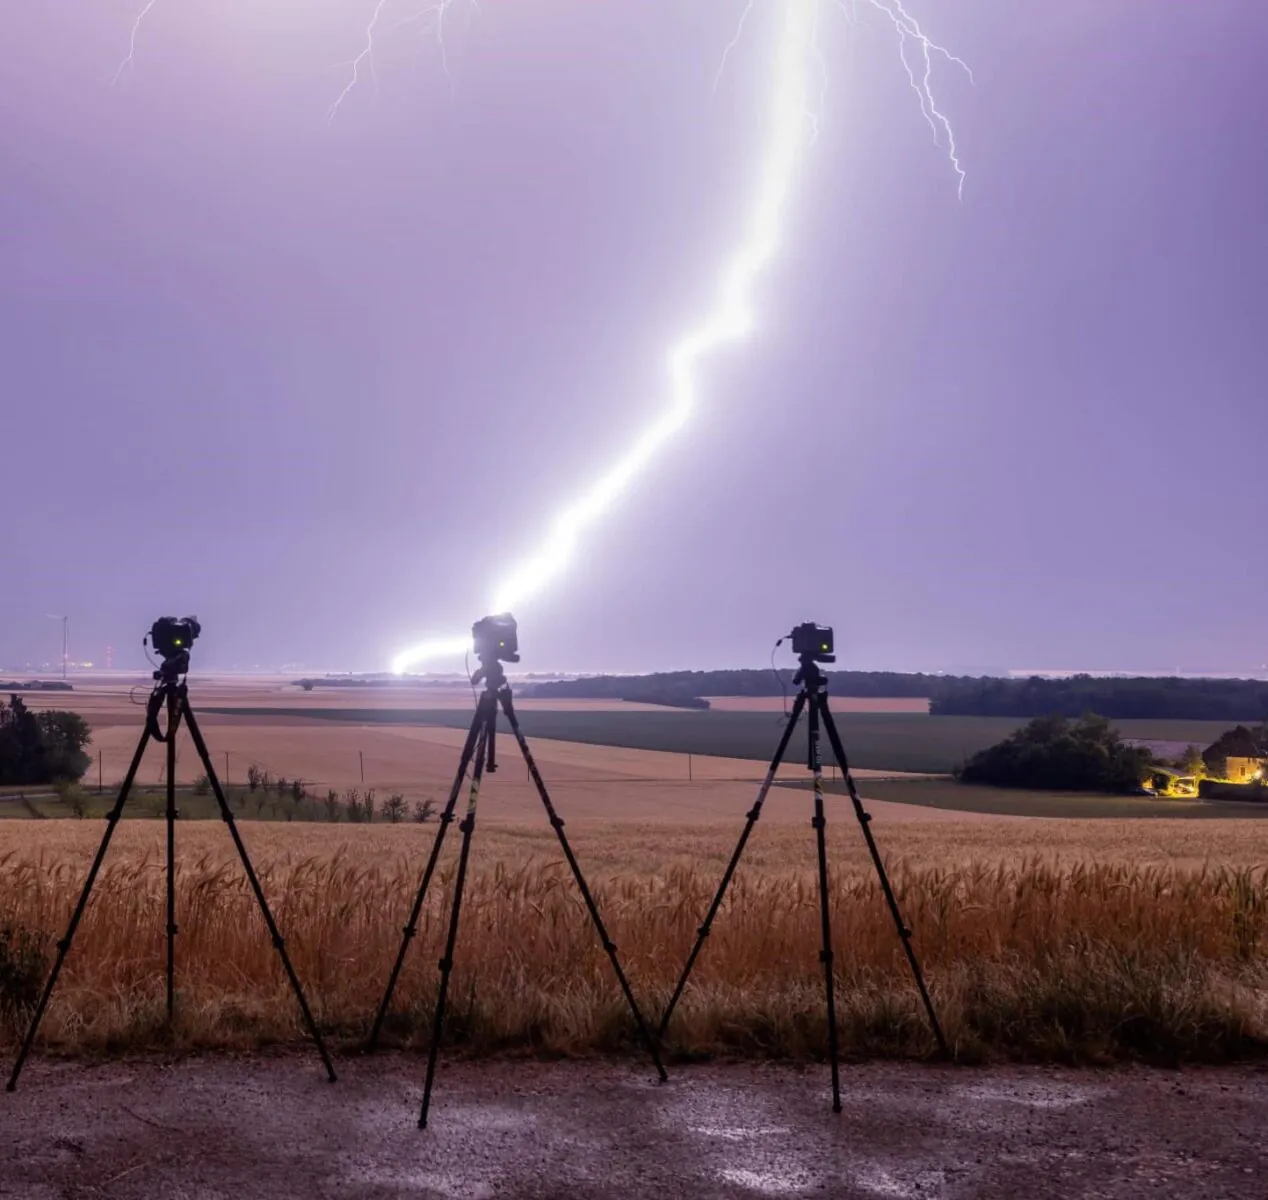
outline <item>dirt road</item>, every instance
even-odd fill
[[[679,1066],[662,1087],[641,1063],[442,1065],[428,1131],[416,1128],[424,1062],[396,1056],[344,1061],[340,1083],[327,1084],[314,1056],[97,1065],[32,1061],[15,1095],[0,1093],[0,1197],[21,1197],[400,1197],[918,1197],[1264,1197],[1267,1172],[1268,1072],[1247,1070],[1077,1072],[1045,1069],[963,1069],[879,1065],[845,1068],[845,1112],[830,1113],[826,1068]]]

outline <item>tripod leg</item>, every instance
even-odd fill
[[[416,933],[425,897],[435,870],[448,827],[453,820],[454,812],[464,779],[474,753],[478,735],[484,724],[487,701],[483,696],[472,720],[446,806],[439,818],[439,826],[407,924],[404,928],[402,941],[366,1047],[369,1051],[376,1048],[384,1021],[410,944]]]
[[[495,691],[491,697],[486,718],[487,722],[486,749],[486,771],[491,774],[497,772],[496,747],[497,704]]]
[[[148,725],[142,735],[115,803],[107,817],[107,826],[64,937],[57,945],[58,953],[8,1081],[6,1091],[14,1091],[24,1063],[31,1049],[40,1024],[75,934],[138,770],[151,735]]]
[[[659,1026],[658,1039],[663,1042],[674,1011],[710,931],[747,842],[760,815],[765,801],[798,721],[806,704],[806,694],[803,690],[798,693],[784,731],[752,808],[746,815],[746,823],[705,918],[697,933],[697,937]]]
[[[419,1124],[419,1128],[426,1128],[435,1071],[442,1034],[448,987],[452,967],[461,907],[480,786],[485,766],[489,735],[489,726],[487,722],[481,724],[466,815],[459,825],[462,840],[444,956],[439,962],[441,976],[434,1017]],[[487,709],[481,708],[487,713],[492,711],[491,704]]]
[[[849,768],[847,757],[824,693],[817,700],[834,754],[840,767],[859,824],[862,831],[888,906],[939,1048],[943,1056],[949,1058],[950,1052],[911,941],[911,930],[904,924],[890,881],[886,872],[874,837],[870,829],[871,815],[864,809]]]
[[[216,798],[221,816],[228,828],[269,932],[273,944],[278,953],[300,1008],[306,1026],[316,1045],[331,1082],[337,1079],[334,1068],[286,949],[236,825],[234,817],[225,797],[206,746],[182,684],[180,705],[186,724]]]
[[[661,1082],[666,1081],[668,1077],[662,1062],[657,1041],[651,1032],[639,1007],[617,956],[617,948],[611,940],[603,923],[595,901],[564,832],[564,821],[557,814],[518,722],[508,687],[500,692],[502,706],[531,776],[588,910],[604,949],[607,953],[640,1034],[648,1048]]]
[[[167,694],[166,773],[166,899],[167,913],[166,936],[166,1010],[169,1030],[174,1019],[174,941],[177,930],[175,915],[175,822],[177,818],[176,799],[176,739],[180,718],[176,689],[169,688]]]
[[[812,824],[816,831],[822,944],[820,959],[824,966],[828,1033],[834,1112],[841,1112],[837,1025],[836,1021],[833,955],[830,922],[829,897],[825,830],[826,822],[823,799],[822,765],[819,749],[819,700],[817,695],[810,698],[809,729],[810,763],[813,774],[814,812]]]

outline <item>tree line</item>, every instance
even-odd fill
[[[1268,681],[1241,679],[1205,679],[1134,677],[1095,678],[1084,674],[1060,679],[1037,677],[1019,679],[890,672],[837,671],[827,673],[832,694],[858,698],[928,698],[933,715],[995,716],[1031,718],[1059,713],[1073,719],[1091,710],[1113,719],[1158,719],[1258,721],[1268,718]],[[639,676],[605,675],[530,684],[522,694],[542,697],[587,698],[682,704],[687,697],[728,696],[777,696],[791,688],[791,672],[749,669],[665,672]]]
[[[946,680],[948,685],[931,697],[931,712],[937,715],[1005,716],[1026,718],[1056,714],[1074,718],[1092,710],[1112,719],[1157,719],[1259,721],[1268,718],[1268,681],[1244,679],[1206,679],[1134,677],[1095,678],[1084,674],[1060,679],[1033,677],[1025,679],[982,678]]]
[[[777,696],[791,688],[792,671],[786,670],[781,675],[774,670],[734,669],[729,670],[660,672],[644,675],[600,675],[531,684],[521,690],[524,696],[624,700],[657,703],[656,697],[759,696]],[[926,698],[941,677],[931,675],[884,672],[838,671],[829,674],[832,692],[842,696],[881,698]]]

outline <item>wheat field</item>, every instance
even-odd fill
[[[1262,961],[1268,926],[1268,845],[1259,822],[1036,822],[905,825],[889,839],[893,879],[947,1033],[959,1059],[1218,1061],[1259,1054],[1268,1044],[1268,977]],[[255,1048],[304,1042],[297,1010],[225,830],[216,822],[189,823],[179,830],[176,1024],[167,1029],[164,1012],[162,825],[125,821],[118,832],[42,1027],[41,1048],[62,1053],[155,1048]],[[477,828],[453,976],[447,1040],[459,1052],[577,1055],[634,1051],[637,1041],[607,961],[548,826]],[[318,1021],[338,1048],[353,1049],[364,1039],[391,965],[435,826],[341,827],[252,823],[241,828]],[[816,1058],[827,1050],[812,833],[808,827],[759,827],[668,1034],[670,1057],[715,1055]],[[569,835],[648,1019],[659,1019],[738,833],[737,825],[672,829],[579,823]],[[831,900],[841,1045],[848,1056],[930,1056],[935,1048],[857,830],[841,821],[830,830]],[[101,833],[100,822],[0,822],[0,1037],[12,1047],[28,1015]],[[385,1041],[425,1046],[459,838],[453,828],[402,979]]]

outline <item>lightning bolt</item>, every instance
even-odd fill
[[[695,375],[700,361],[720,348],[741,341],[754,326],[753,299],[756,280],[778,249],[785,210],[802,150],[817,137],[828,79],[818,40],[819,0],[785,0],[770,92],[771,122],[745,237],[724,270],[714,306],[703,322],[673,345],[668,358],[669,406],[590,487],[555,519],[539,549],[515,567],[494,593],[492,610],[504,612],[533,598],[568,568],[582,534],[601,518],[669,439],[683,427],[700,399]],[[900,0],[862,0],[890,20],[899,37],[899,57],[938,145],[944,133],[961,200],[966,176],[959,159],[953,128],[937,104],[932,85],[933,57],[938,54],[972,74],[967,64],[928,37]],[[470,647],[469,638],[437,638],[409,647],[395,656],[390,667],[397,675],[431,659],[452,656]],[[714,81],[715,92],[752,9],[754,0],[747,0],[734,34],[724,51]],[[820,80],[818,109],[810,107],[810,62],[817,66]],[[857,0],[834,0],[848,20],[857,21]],[[914,43],[923,59],[924,71],[919,77],[908,56],[909,43]]]
[[[147,0],[147,1],[134,20],[130,35],[128,54],[120,63],[112,80],[111,87],[115,87],[125,70],[132,68],[134,64],[137,40],[140,29],[145,19],[156,4],[158,0]]]
[[[575,501],[557,515],[536,551],[516,565],[494,592],[492,608],[503,612],[534,598],[567,569],[582,535],[606,514],[673,436],[682,430],[701,399],[697,378],[701,362],[722,348],[740,342],[753,331],[756,282],[779,248],[789,196],[803,153],[819,134],[827,87],[827,70],[819,44],[819,14],[827,0],[778,0],[779,28],[770,86],[770,121],[743,236],[723,268],[712,306],[698,325],[688,331],[668,350],[668,401],[663,411]],[[832,0],[850,23],[857,23],[861,3],[884,15],[898,35],[899,58],[938,146],[944,138],[961,199],[966,176],[960,161],[953,128],[936,101],[932,84],[934,56],[940,56],[973,76],[967,64],[930,38],[900,0]],[[374,76],[375,35],[390,0],[374,0],[362,50],[351,62],[349,78],[326,114],[331,122],[361,80],[363,66]],[[427,661],[451,658],[470,648],[470,638],[445,636],[416,643],[395,656],[390,667],[398,674]],[[443,69],[452,87],[444,22],[455,0],[433,0],[400,24],[431,17]],[[716,92],[730,55],[741,39],[756,0],[746,0],[734,33],[724,51],[712,85]],[[128,55],[116,71],[115,82],[133,65],[139,30],[158,0],[147,0],[132,26]],[[817,107],[810,104],[812,65],[818,72]],[[469,0],[471,12],[479,14],[478,0]]]
[[[810,84],[807,64],[813,58],[818,0],[785,0],[772,78],[770,125],[745,237],[723,271],[714,305],[702,323],[684,335],[668,354],[669,403],[666,409],[585,492],[556,518],[539,550],[516,566],[493,594],[493,611],[506,611],[534,597],[567,568],[581,535],[601,518],[669,439],[683,427],[699,400],[696,373],[701,360],[721,347],[740,341],[754,328],[753,299],[755,281],[778,249],[785,211],[796,168],[812,132],[808,106]],[[435,639],[405,649],[392,660],[392,670],[399,674],[441,653],[469,647],[469,639]]]

